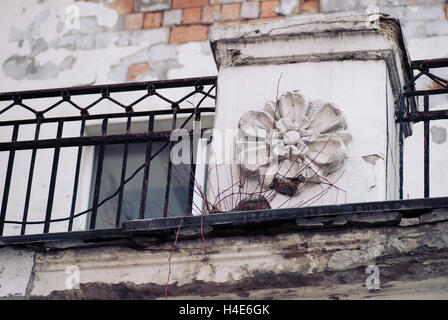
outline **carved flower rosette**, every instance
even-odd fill
[[[267,102],[263,111],[251,111],[244,113],[239,122],[239,138],[237,142],[238,159],[242,173],[251,179],[258,179],[262,184],[264,188],[273,188],[273,182],[296,183],[321,183],[325,181],[325,177],[341,168],[346,157],[346,143],[351,139],[351,135],[347,131],[346,122],[340,109],[333,104],[319,100],[310,100],[298,91],[283,93],[276,103],[272,101]],[[292,193],[279,188],[279,193],[290,195],[296,194],[297,188]]]

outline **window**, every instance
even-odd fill
[[[126,165],[125,180],[129,178],[138,170],[137,174],[124,185],[121,205],[119,209],[119,193],[98,207],[95,229],[107,229],[114,228],[124,221],[139,219],[144,171],[141,167],[145,164],[146,152],[146,143],[129,143]],[[164,210],[168,172],[169,154],[170,150],[167,144],[169,137],[152,142],[151,156],[157,155],[151,160],[148,181],[148,187],[145,210],[145,219],[152,218],[162,218]],[[190,195],[190,164],[172,164],[169,197],[167,213],[167,217],[184,216],[187,211],[189,200],[195,202],[192,214],[199,214],[202,207],[202,198],[197,191]],[[117,192],[120,186],[123,164],[124,144],[110,144],[105,146],[99,198],[100,202]],[[89,209],[93,204],[93,197],[97,171],[100,146],[95,146],[94,150],[89,197]],[[196,189],[199,185],[205,191],[206,164],[196,164],[195,169]],[[170,131],[171,119],[161,119],[154,122],[154,132]],[[108,126],[107,134],[119,134],[124,132],[125,123],[115,123]],[[139,121],[133,123],[131,132],[138,133],[145,132],[148,126],[147,122]],[[100,135],[100,125],[92,125],[87,129],[88,135]],[[202,124],[212,128],[213,116],[205,115],[202,120]],[[207,143],[201,138],[203,145],[200,149],[202,153],[200,159],[204,159],[203,153],[207,153]],[[185,116],[180,116],[177,122],[178,127],[184,122]],[[90,214],[86,222],[86,230],[90,225]],[[192,120],[184,128],[192,129]],[[118,210],[121,211],[117,220]]]
[[[158,218],[163,217],[163,212],[167,179],[167,166],[169,158],[169,148],[167,147],[151,161],[149,175],[145,214],[145,218]],[[104,199],[115,192],[120,186],[124,149],[124,145],[106,145],[104,158],[100,192],[100,199]],[[172,177],[170,187],[168,210],[168,216],[183,216],[187,207],[189,191],[189,184],[190,166],[184,164],[172,165]],[[124,186],[120,222],[138,219],[139,214],[144,170],[140,170],[137,175]],[[119,196],[118,195],[98,207],[96,229],[114,228],[116,221]],[[146,143],[129,144],[128,156],[126,166],[126,178],[131,176],[139,167],[145,163]],[[152,156],[166,144],[165,140],[152,143]],[[92,182],[94,182],[98,163],[98,147],[96,147],[94,161]],[[93,187],[90,198],[90,204],[92,203]]]

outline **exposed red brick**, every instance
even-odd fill
[[[184,8],[199,7],[208,5],[208,0],[172,0],[172,8],[176,9],[179,8]]]
[[[111,9],[116,10],[118,14],[125,14],[132,13],[133,11],[133,0],[116,0],[112,2],[104,2],[104,5]]]
[[[279,0],[274,0],[270,1],[265,1],[261,2],[261,7],[260,18],[266,18],[279,16],[275,13],[275,9],[279,4]]]
[[[137,13],[133,14],[127,14],[125,18],[125,30],[138,30],[142,28],[143,26],[143,13]]]
[[[216,21],[220,21],[221,19],[221,6],[217,5],[215,6],[209,6],[203,7],[202,18],[202,22],[205,23],[213,23]]]
[[[146,74],[150,72],[150,69],[148,63],[145,62],[143,63],[134,64],[128,67],[127,78],[128,81],[135,81],[138,76],[141,75]]]
[[[202,25],[191,25],[187,26],[175,26],[171,28],[170,33],[170,43],[184,43],[192,41],[204,41],[208,39],[208,26]]]
[[[312,14],[320,12],[320,0],[301,0],[300,5],[300,14]]]
[[[238,2],[247,1],[245,0],[210,0],[210,4],[228,4],[230,2]],[[262,1],[264,1],[264,0],[260,0]],[[251,0],[253,1],[255,0]],[[257,0],[259,1],[261,1],[259,0]]]
[[[162,17],[162,12],[154,12],[152,13],[146,13],[144,17],[143,28],[146,29],[158,28],[161,27],[162,23],[163,15]]]
[[[222,20],[226,21],[229,20],[238,20],[240,15],[240,3],[234,3],[232,4],[227,4],[222,6]]]
[[[201,14],[202,8],[200,7],[196,7],[194,8],[188,8],[184,9],[183,16],[183,24],[189,24],[200,23],[201,21]]]

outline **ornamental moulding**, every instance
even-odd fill
[[[239,137],[237,143],[237,154],[242,174],[246,176],[253,181],[257,181],[265,189],[273,189],[281,194],[291,196],[298,195],[299,185],[316,184],[325,182],[328,175],[338,170],[343,166],[347,153],[346,145],[351,139],[351,135],[348,131],[345,119],[340,108],[331,103],[320,100],[311,100],[299,91],[287,91],[276,102],[268,101],[262,111],[249,111],[243,114],[239,121]]]

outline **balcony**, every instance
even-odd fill
[[[150,299],[170,297],[239,299],[368,297],[418,292],[430,297],[446,294],[448,197],[431,197],[429,122],[447,118],[447,112],[431,106],[434,97],[448,93],[447,82],[432,70],[448,66],[447,60],[408,61],[398,20],[381,14],[379,25],[365,25],[365,15],[328,16],[219,29],[210,38],[219,68],[219,77],[213,77],[6,93],[0,94],[0,110],[2,182],[0,221],[0,252],[7,269],[22,268],[16,287],[7,292],[29,298],[127,298]],[[351,136],[354,142],[347,145],[352,153],[341,156],[325,177],[337,178],[347,168],[345,184],[349,198],[338,188],[320,203],[309,201],[301,205],[281,199],[280,204],[272,202],[272,194],[287,197],[290,189],[269,183],[264,191],[264,174],[254,175],[255,191],[235,193],[243,174],[202,158],[213,158],[220,142],[208,129],[224,130],[228,127],[242,131],[241,124],[255,114],[266,119],[244,129],[254,129],[287,121],[285,114],[271,116],[264,104],[277,106],[283,100],[293,111],[305,105],[317,105],[327,118],[322,123],[311,117],[304,119],[316,123],[316,135]],[[414,123],[423,122],[424,143],[421,147],[425,165],[421,172],[406,171],[404,150],[409,136],[418,134]],[[312,191],[336,183],[299,175],[288,178],[300,192],[293,194],[314,200],[300,188],[309,182]],[[404,180],[424,175],[421,187],[424,198],[405,199]],[[366,271],[378,265],[385,291],[366,288]],[[189,153],[182,152],[183,164],[172,160],[179,144],[175,133],[187,129]],[[282,142],[291,151],[305,135],[298,125],[287,128],[295,140],[287,143],[283,132]],[[327,100],[319,103],[296,92],[297,88],[315,89]],[[417,80],[428,77],[443,87],[435,90],[419,90]],[[80,272],[81,280],[67,286],[67,274]],[[346,121],[331,122],[327,119],[343,113]],[[232,154],[235,144],[224,144],[224,153]],[[226,206],[216,207],[216,200],[230,199]],[[340,109],[334,106],[332,98],[343,105]],[[225,193],[212,194],[217,186]],[[301,165],[308,170],[305,156]],[[321,161],[322,168],[332,161]],[[326,291],[334,285],[332,296]],[[423,96],[423,104],[414,97]]]

